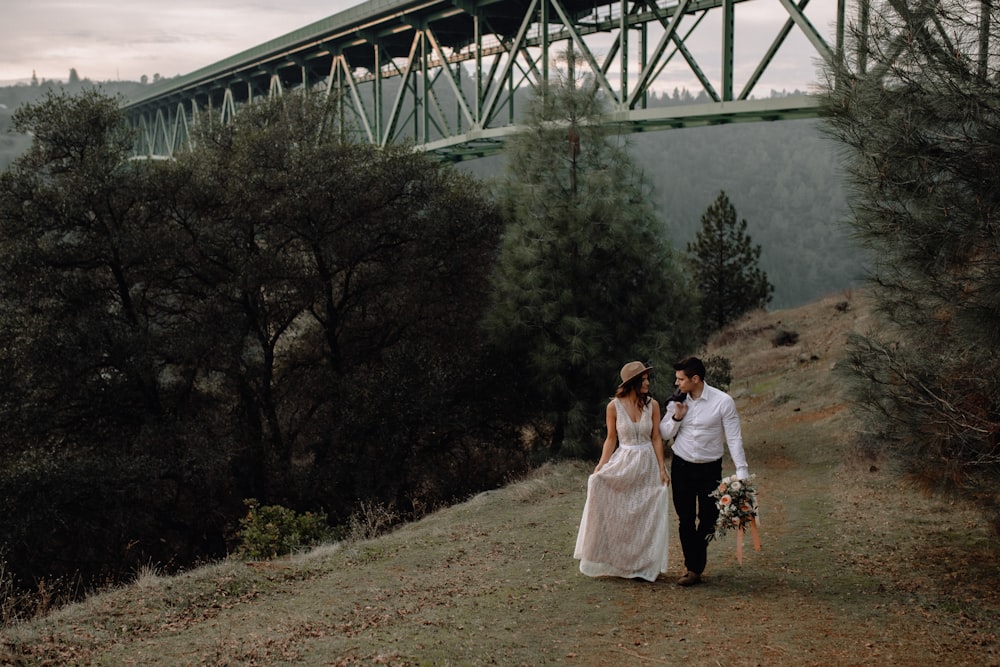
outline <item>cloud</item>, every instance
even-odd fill
[[[29,2],[11,3],[3,9],[3,22],[0,28],[0,81],[30,78],[34,71],[40,79],[66,79],[71,68],[76,69],[80,76],[97,81],[120,79],[137,80],[144,74],[151,76],[156,73],[166,76],[187,73],[274,38],[357,4],[351,0],[286,0],[281,3],[249,3],[236,0],[172,0],[168,3],[150,0],[104,1],[33,0]]]

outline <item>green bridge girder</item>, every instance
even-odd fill
[[[588,74],[610,104],[606,122],[631,132],[745,121],[776,120],[816,116],[817,102],[808,94],[757,99],[752,92],[793,31],[803,35],[814,50],[815,61],[833,62],[843,45],[846,0],[813,0],[814,5],[836,5],[835,43],[832,47],[806,16],[807,0],[371,0],[191,73],[151,85],[147,93],[124,104],[130,124],[139,130],[136,156],[169,157],[190,145],[192,125],[207,118],[228,123],[242,106],[295,89],[336,96],[343,131],[377,145],[406,140],[450,160],[470,159],[499,151],[506,136],[516,131],[519,91],[540,86],[555,75],[555,56],[570,49],[578,72]],[[750,63],[734,61],[738,5],[780,4],[788,16],[771,37],[770,45],[737,88],[735,70],[747,71]],[[648,99],[665,73],[679,68],[701,88],[691,92],[699,97],[683,105],[651,106]],[[704,52],[706,44],[722,66],[713,80],[695,53],[695,41]]]

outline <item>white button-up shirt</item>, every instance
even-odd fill
[[[704,384],[701,396],[696,399],[690,396],[686,400],[687,412],[681,421],[673,420],[676,402],[669,402],[659,426],[660,432],[665,442],[674,437],[672,451],[686,461],[693,463],[705,463],[721,459],[724,453],[724,445],[728,444],[729,451],[739,479],[748,479],[749,473],[743,446],[740,421],[733,398],[723,391]]]

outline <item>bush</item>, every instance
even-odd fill
[[[361,501],[357,509],[350,517],[348,532],[348,540],[357,541],[371,539],[387,532],[400,521],[400,516],[394,509],[385,504],[372,501]]]
[[[713,355],[703,359],[706,369],[706,374],[711,385],[723,391],[728,391],[732,381],[732,364],[729,358],[719,355]]]
[[[290,553],[297,548],[316,545],[334,538],[334,533],[328,525],[326,515],[308,512],[299,514],[292,510],[278,505],[262,506],[254,499],[246,499],[245,504],[248,508],[248,513],[240,520],[240,529],[238,533],[239,545],[236,550],[236,555],[246,559],[263,560]]]
[[[793,346],[798,343],[799,335],[797,332],[781,329],[773,337],[771,342],[773,347],[784,346]]]

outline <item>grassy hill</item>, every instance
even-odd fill
[[[707,354],[723,354],[733,360],[733,392],[743,417],[747,455],[760,492],[763,549],[755,553],[747,542],[742,566],[735,560],[735,538],[727,537],[711,545],[705,584],[687,589],[673,585],[682,568],[675,526],[671,526],[671,575],[654,583],[589,579],[580,575],[572,555],[590,464],[567,462],[551,464],[501,490],[484,493],[378,538],[323,547],[294,557],[268,562],[225,562],[169,577],[144,572],[133,585],[97,595],[31,623],[6,629],[0,638],[0,663],[32,665],[695,665],[981,665],[1000,664],[997,541],[977,512],[924,495],[889,472],[885,464],[853,455],[857,429],[834,372],[847,332],[870,326],[864,295],[844,293],[792,310],[753,314],[710,344]],[[771,343],[782,330],[799,334],[796,346],[776,346]],[[670,389],[662,373],[653,394],[662,395]]]

